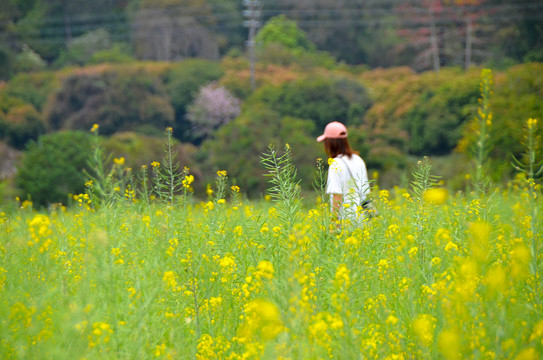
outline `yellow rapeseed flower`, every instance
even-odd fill
[[[438,339],[438,346],[439,350],[446,360],[457,360],[462,358],[461,353],[461,347],[460,338],[458,332],[450,330],[444,330],[439,334]]]
[[[511,252],[512,259],[511,268],[511,274],[515,279],[522,278],[528,276],[529,270],[529,263],[531,259],[531,255],[530,251],[528,247],[522,244],[518,244]]]
[[[489,289],[494,292],[497,291],[502,292],[506,290],[507,285],[506,280],[507,282],[507,275],[505,271],[502,266],[498,265],[489,270],[485,278],[485,282]]]
[[[360,240],[359,240],[354,236],[350,236],[345,239],[345,244],[347,245],[356,246],[360,244]]]
[[[189,189],[191,184],[192,184],[194,180],[194,176],[192,175],[189,175],[185,176],[182,182],[183,187]]]
[[[536,127],[537,125],[537,119],[531,118],[527,120],[526,124],[528,128],[528,129],[532,129]]]
[[[397,324],[399,319],[394,316],[393,315],[389,315],[386,320],[386,324],[393,326]]]
[[[153,353],[155,357],[159,357],[160,356],[166,352],[166,346],[163,342],[162,344],[156,346],[155,351]]]
[[[540,355],[536,349],[531,347],[522,350],[519,353],[514,359],[515,360],[537,360],[541,359]]]
[[[342,264],[337,268],[334,280],[334,285],[339,288],[343,286],[347,288],[350,284],[350,272],[346,265]]]
[[[436,320],[433,316],[426,314],[421,314],[414,320],[412,324],[412,328],[419,340],[423,345],[428,346],[432,343],[433,339],[434,331]]]
[[[219,264],[224,271],[231,274],[236,266],[235,257],[231,254],[226,254],[219,262]]]
[[[275,271],[273,265],[270,261],[265,260],[261,260],[257,266],[257,271],[256,275],[260,276],[261,278],[272,279]]]
[[[264,341],[274,340],[285,328],[281,319],[279,310],[275,304],[267,300],[261,299],[256,299],[246,304],[244,309],[245,315],[245,320],[241,328],[240,335],[247,338],[251,338],[255,337]]]
[[[176,288],[177,286],[176,277],[174,272],[172,271],[166,271],[163,276],[163,279],[162,279],[165,284],[167,288]]]
[[[432,189],[427,189],[423,194],[423,198],[426,203],[436,205],[441,205],[445,203],[447,199],[448,195],[448,191],[444,188],[430,188]]]
[[[445,249],[448,253],[449,252],[452,250],[454,250],[458,251],[459,249],[457,245],[451,241],[450,241],[446,244]]]

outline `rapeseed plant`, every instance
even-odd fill
[[[329,209],[323,192],[312,208],[303,207],[288,147],[284,156],[269,154],[267,161],[272,180],[271,200],[251,201],[242,198],[242,189],[228,183],[228,172],[221,170],[206,202],[188,201],[193,178],[189,171],[179,169],[175,190],[160,194],[151,188],[157,183],[166,184],[165,160],[150,165],[152,174],[142,173],[147,185],[124,182],[121,193],[106,207],[93,203],[94,182],[87,187],[88,193],[77,195],[74,206],[39,212],[23,202],[20,209],[0,215],[0,358],[25,358],[37,353],[44,357],[101,359],[108,358],[283,359],[362,358],[366,359],[503,358],[534,359],[543,356],[543,336],[540,239],[543,230],[539,218],[542,200],[539,184],[518,179],[504,191],[485,194],[449,194],[430,174],[429,164],[423,159],[410,189],[376,189],[375,204],[381,214],[359,228],[330,229]],[[114,166],[123,166],[121,158]]]

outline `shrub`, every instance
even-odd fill
[[[276,111],[282,116],[289,116],[313,121],[314,125],[312,135],[318,136],[322,131],[328,122],[339,121],[348,125],[354,125],[361,124],[365,113],[371,105],[371,101],[365,87],[355,81],[344,78],[327,78],[313,76],[285,83],[278,87],[274,86],[266,86],[256,93],[249,101],[253,104],[257,102],[262,102]]]
[[[125,158],[125,165],[131,168],[136,172],[143,165],[148,165],[155,161],[161,161],[164,155],[163,145],[164,143],[164,130],[157,136],[151,136],[143,134],[139,134],[134,132],[120,132],[113,135],[102,140],[105,152],[110,154],[116,158]],[[182,166],[188,166],[193,170],[194,163],[193,159],[194,147],[190,144],[186,144],[176,143],[175,150],[178,156],[177,159]]]
[[[130,131],[147,124],[162,130],[173,123],[174,113],[172,106],[159,78],[144,72],[130,69],[100,74],[75,74],[66,78],[60,90],[56,92],[47,105],[45,112],[46,123],[52,130],[63,129],[90,129],[93,124],[99,124],[101,134],[108,135],[118,131]]]
[[[67,131],[45,135],[39,138],[37,142],[32,142],[24,153],[16,177],[16,184],[21,193],[22,198],[30,198],[37,206],[45,206],[49,204],[58,202],[65,203],[69,200],[69,194],[76,194],[84,191],[85,179],[82,172],[91,156],[91,138],[89,134],[77,131]]]
[[[59,86],[58,81],[58,76],[53,72],[20,73],[16,74],[6,86],[5,91],[7,95],[20,99],[24,102],[32,104],[38,111],[41,111],[45,104],[49,95]]]
[[[490,95],[491,110],[493,114],[492,125],[490,129],[490,136],[495,144],[500,144],[493,148],[490,157],[497,159],[510,159],[510,154],[520,156],[524,150],[523,127],[519,124],[523,124],[530,118],[543,119],[543,78],[543,64],[539,63],[516,65],[502,73],[496,74],[495,78],[494,93]],[[543,128],[539,127],[537,135],[543,136]]]
[[[280,15],[269,19],[259,32],[255,40],[258,43],[263,47],[265,47],[270,44],[279,44],[287,49],[302,51],[315,51],[316,49],[315,45],[308,39],[305,33],[299,29],[295,21],[289,19],[284,15]]]
[[[15,59],[15,70],[18,72],[25,72],[42,70],[46,68],[47,64],[34,50],[24,43],[21,53],[18,54]]]
[[[428,90],[419,96],[413,107],[406,115],[404,119],[404,125],[409,134],[408,150],[411,154],[420,155],[443,155],[451,153],[461,139],[463,126],[466,122],[475,112],[478,96],[477,78],[460,77],[446,82],[436,88]]]
[[[40,115],[33,106],[29,104],[12,107],[8,113],[4,116],[0,116],[0,138],[5,138],[10,145],[18,149],[23,149],[28,141],[32,140],[36,140],[39,136],[45,132],[45,126],[41,120]]]
[[[271,143],[276,149],[282,149],[287,142],[293,149],[294,160],[304,184],[309,187],[312,182],[315,168],[315,159],[319,156],[323,156],[321,145],[316,142],[312,134],[315,130],[312,121],[290,117],[281,117],[279,113],[261,104],[243,113],[238,117],[218,130],[213,140],[205,141],[197,157],[206,163],[205,169],[208,178],[212,178],[217,170],[228,169],[229,176],[233,183],[241,187],[243,191],[251,195],[261,194],[267,187],[267,179],[263,176],[265,170],[260,161],[260,155],[264,153]]]
[[[94,53],[91,57],[88,62],[89,64],[108,63],[126,63],[134,61],[135,59],[132,54],[131,50],[128,44],[122,43],[115,43],[111,48],[100,50]]]

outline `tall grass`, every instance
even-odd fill
[[[409,189],[374,189],[373,201],[379,215],[366,220],[362,227],[333,228],[323,192],[323,167],[318,165],[315,186],[319,199],[307,208],[302,201],[288,146],[282,155],[272,149],[262,158],[270,175],[271,200],[248,201],[241,198],[243,190],[229,184],[227,171],[219,171],[207,201],[198,202],[190,196],[192,178],[187,168],[177,177],[166,178],[177,165],[167,160],[152,165],[151,174],[142,168],[140,184],[127,186],[108,202],[96,203],[88,193],[78,195],[72,208],[57,207],[46,212],[34,210],[29,202],[19,204],[20,210],[0,214],[0,358],[64,359],[143,358],[200,359],[538,359],[543,356],[542,253],[541,189],[532,176],[520,177],[505,189],[489,188],[484,192],[449,194],[431,173],[431,163],[422,158]]]
[[[490,210],[484,209],[478,197],[462,194],[450,196],[441,205],[423,198],[421,214],[413,212],[413,193],[400,189],[389,192],[382,189],[376,202],[380,215],[352,232],[332,233],[322,225],[323,206],[299,210],[295,223],[285,225],[276,202],[233,203],[230,197],[167,210],[161,202],[153,202],[148,210],[140,201],[125,201],[97,209],[83,206],[40,213],[27,206],[12,214],[2,214],[0,221],[1,240],[0,291],[0,354],[5,358],[147,358],[165,356],[175,358],[407,358],[537,358],[542,354],[543,322],[541,303],[541,219],[532,219],[532,204],[541,209],[540,190],[534,200],[528,184],[497,192]]]

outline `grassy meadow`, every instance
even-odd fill
[[[377,214],[366,215],[362,227],[335,223],[330,216],[328,203],[322,202],[323,164],[317,167],[316,193],[301,198],[287,150],[286,157],[268,156],[267,164],[270,171],[270,196],[257,202],[244,199],[243,190],[229,184],[227,171],[219,171],[205,202],[190,197],[191,176],[187,168],[179,182],[182,195],[162,197],[126,186],[113,202],[97,202],[92,182],[87,193],[74,196],[74,204],[37,211],[29,201],[21,202],[19,210],[0,213],[0,357],[24,359],[526,359],[539,359],[543,356],[542,257],[541,189],[531,178],[520,175],[505,188],[487,188],[453,194],[446,191],[446,184],[437,182],[426,159],[415,169],[412,188],[383,190],[375,186],[372,193]]]

